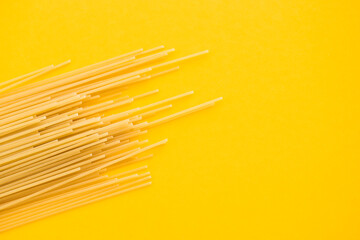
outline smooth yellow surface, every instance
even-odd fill
[[[148,48],[163,44],[177,49],[174,57],[206,49],[210,49],[210,54],[182,64],[179,72],[139,85],[139,92],[159,88],[162,92],[144,102],[195,89],[196,95],[175,103],[177,110],[220,96],[224,96],[224,101],[210,109],[154,129],[149,133],[149,139],[153,141],[168,137],[170,143],[155,151],[156,157],[147,161],[153,177],[153,185],[148,188],[84,207],[21,227],[0,235],[0,240],[37,239],[225,239],[360,239],[360,210],[359,85],[360,22],[358,1],[252,1],[170,1],[156,0],[106,1],[65,1],[0,1],[1,79],[5,80],[53,63],[58,63],[71,58],[73,62],[66,71],[142,47]]]

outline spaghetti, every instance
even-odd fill
[[[154,103],[124,111],[118,110],[136,100],[158,93],[157,89],[135,96],[124,96],[122,91],[134,84],[177,70],[179,67],[166,68],[178,62],[207,53],[204,51],[174,60],[159,63],[175,49],[164,50],[163,45],[149,50],[139,49],[107,60],[36,82],[31,81],[71,62],[67,61],[56,66],[51,65],[16,78],[0,83],[0,179],[0,232],[55,214],[150,185],[151,176],[144,166],[110,176],[104,174],[107,170],[117,169],[150,158],[153,154],[142,156],[141,154],[166,143],[167,139],[145,146],[148,140],[140,141],[134,138],[147,133],[147,129],[212,106],[223,98],[218,98],[152,121],[147,119],[171,108],[173,101],[192,95],[193,91],[180,94]]]

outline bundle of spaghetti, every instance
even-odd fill
[[[104,173],[114,169],[120,170],[125,166],[153,157],[143,153],[166,143],[167,139],[151,144],[146,140],[138,140],[139,136],[146,134],[148,129],[186,115],[212,106],[223,98],[218,98],[152,121],[147,120],[151,117],[155,117],[161,112],[170,109],[173,101],[191,95],[193,91],[183,93],[140,107],[123,110],[127,105],[137,100],[157,93],[158,89],[133,96],[126,96],[122,93],[125,88],[132,87],[137,83],[177,70],[178,66],[171,66],[181,61],[207,53],[206,51],[169,61],[163,61],[174,49],[164,50],[163,45],[149,50],[140,49],[94,64],[42,80],[33,81],[37,78],[69,63],[69,61],[56,65],[51,65],[19,77],[0,83],[0,232],[71,209],[147,186],[151,183],[151,177],[146,165],[109,176]]]

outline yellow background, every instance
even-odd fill
[[[283,0],[255,1],[251,0],[237,1],[166,1],[162,0],[100,1],[50,1],[46,0],[12,1],[3,0],[0,4],[1,79],[5,80],[53,63],[58,63],[71,58],[73,62],[66,71],[143,47],[150,48],[161,44],[178,49],[174,57],[206,49],[210,49],[210,54],[181,64],[180,71],[138,86],[139,92],[158,88],[162,91],[152,100],[194,89],[196,95],[175,103],[175,111],[222,95],[225,100],[210,109],[154,129],[148,134],[151,142],[168,136],[169,144],[155,151],[156,156],[147,162],[153,177],[153,185],[147,188],[42,220],[0,235],[0,240],[37,239],[280,239],[360,239],[360,199],[359,96],[360,16],[356,1],[287,1]]]

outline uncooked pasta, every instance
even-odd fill
[[[212,106],[223,98],[217,98],[173,114],[150,121],[160,113],[171,109],[174,101],[192,95],[193,91],[182,93],[144,106],[122,110],[133,102],[157,93],[157,89],[134,96],[124,95],[125,88],[135,88],[136,84],[178,70],[179,66],[173,66],[181,61],[207,53],[206,51],[169,61],[163,61],[174,49],[165,50],[163,46],[147,50],[139,49],[104,61],[42,80],[35,80],[45,74],[66,65],[69,61],[56,65],[51,65],[13,79],[0,83],[0,231],[4,231],[48,216],[147,186],[151,184],[151,177],[146,165],[126,171],[120,171],[122,167],[153,157],[149,150],[166,143],[167,139],[149,144],[147,140],[140,141],[138,137],[147,133],[148,129],[175,119]],[[107,171],[117,169],[121,172],[108,176]]]

